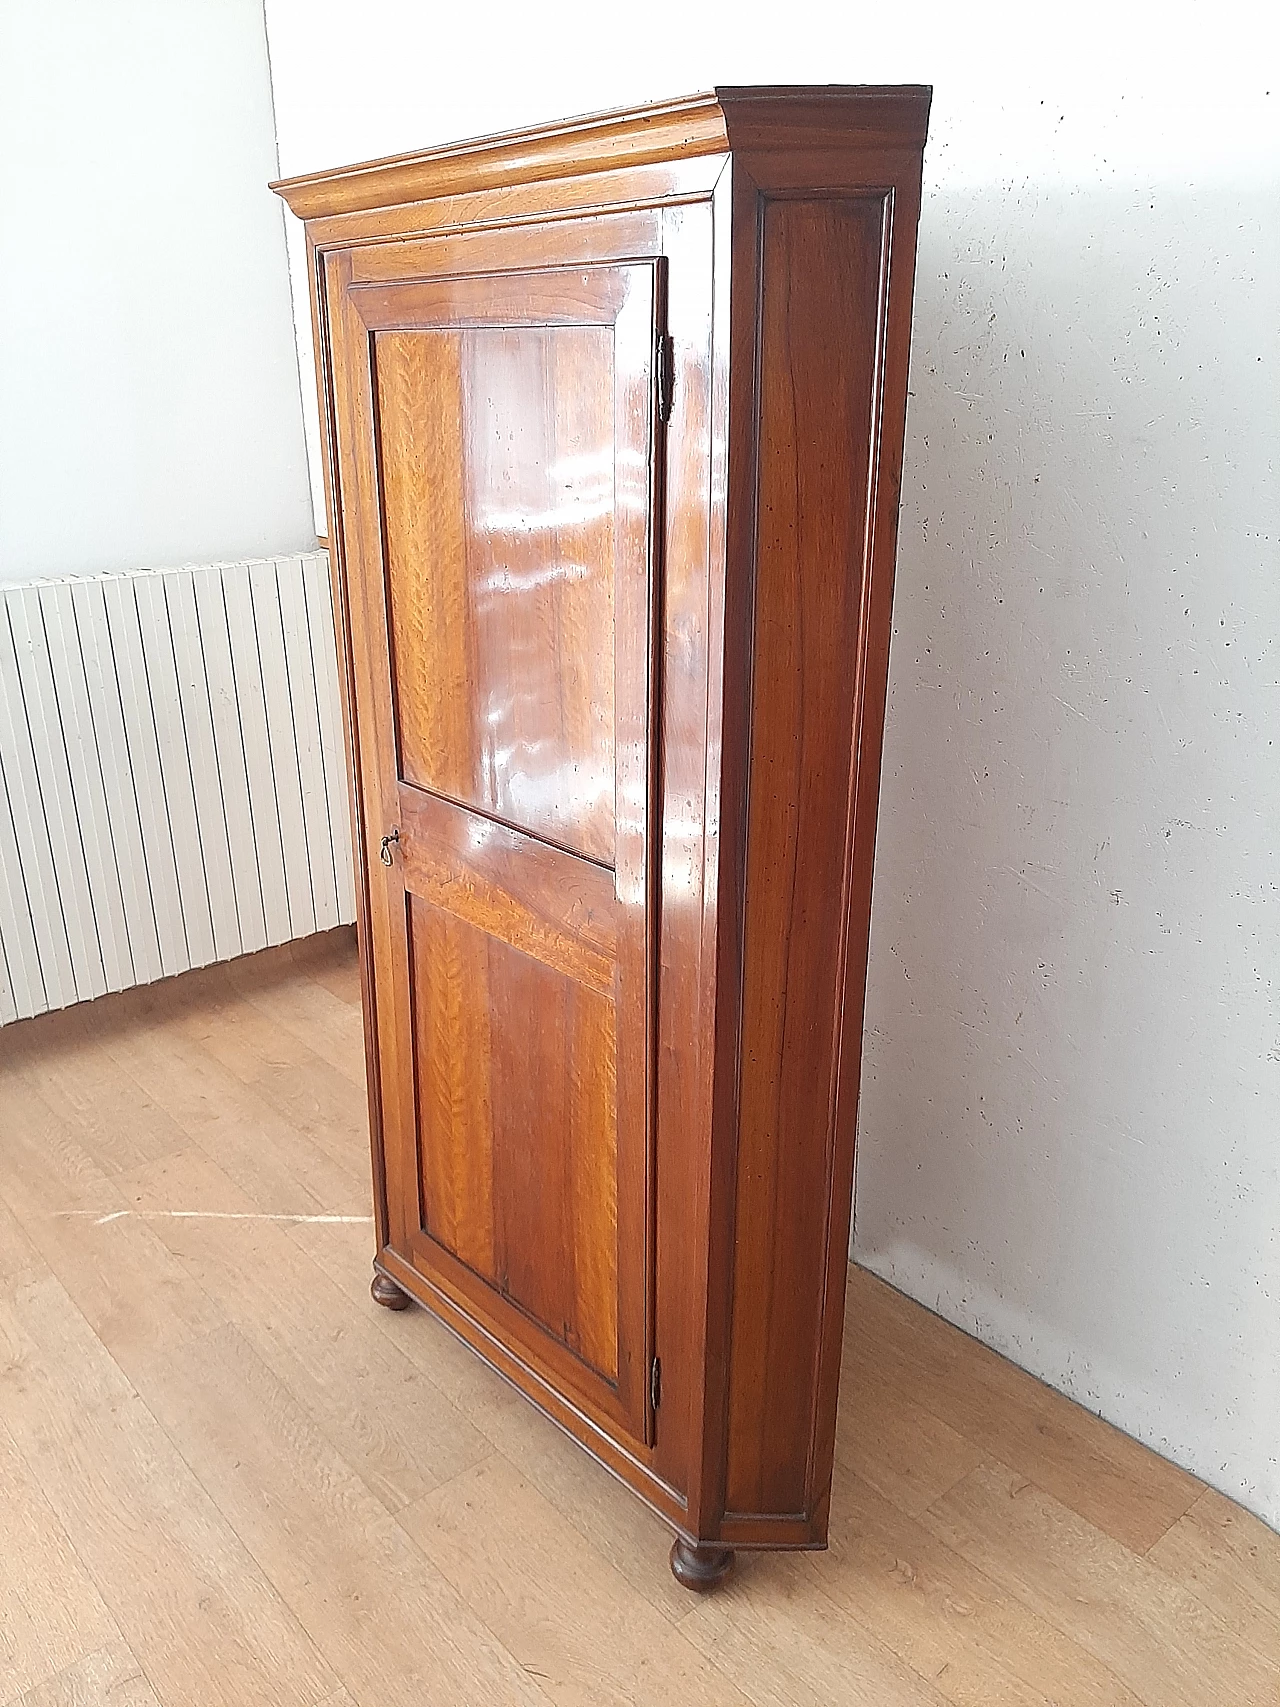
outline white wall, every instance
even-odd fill
[[[265,184],[277,169],[264,26],[260,0],[0,0],[0,581],[307,550],[314,544],[281,214]]]
[[[1277,382],[1280,351],[1280,218],[1273,160],[1270,184],[1246,166],[1121,174],[1089,184],[1011,173],[998,199],[983,187],[935,185],[924,229],[869,981],[856,1254],[878,1272],[1280,1525],[1280,597]]]
[[[1276,398],[1280,285],[1277,178],[1276,24],[1259,8],[1163,5],[1074,7],[1052,36],[1029,34],[1027,6],[960,7],[924,0],[886,20],[805,0],[774,6],[656,2],[604,41],[597,5],[490,6],[481,18],[395,0],[267,0],[282,170],[301,171],[545,118],[731,82],[920,80],[936,84],[922,228],[907,463],[870,980],[855,1245],[859,1259],[1073,1395],[1280,1523],[1280,1014],[1274,994],[1280,935],[1277,647],[1280,642]]]

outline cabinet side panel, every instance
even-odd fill
[[[832,1195],[837,1136],[835,1114],[848,888],[856,705],[878,387],[885,196],[873,191],[861,196],[765,199],[760,229],[756,543],[734,1253],[725,1514],[807,1515],[810,1453],[815,1429]]]

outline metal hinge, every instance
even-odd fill
[[[661,1399],[661,1363],[659,1358],[655,1357],[652,1361],[650,1375],[650,1394],[651,1406],[655,1411],[659,1408]]]
[[[656,354],[657,392],[657,410],[659,420],[664,423],[669,422],[672,412],[675,375],[674,340],[670,334],[661,334],[658,339]]]

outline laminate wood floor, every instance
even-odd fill
[[[1273,1707],[1280,1702],[1280,1538],[1237,1507],[859,1270],[853,1268],[829,1554],[743,1557],[724,1590],[698,1601],[671,1581],[663,1526],[421,1310],[391,1315],[367,1297],[372,1247],[357,976],[350,936],[343,932],[0,1032],[0,1703],[37,1707],[289,1707],[652,1703],[874,1707]]]

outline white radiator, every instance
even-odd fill
[[[0,1024],[352,921],[354,909],[347,787],[327,556],[316,553],[231,564],[0,586]]]

